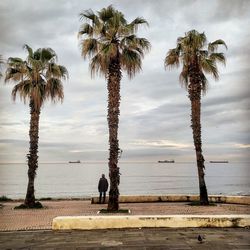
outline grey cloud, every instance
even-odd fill
[[[240,16],[250,17],[248,16],[250,9],[249,1],[247,0],[241,0],[237,1],[231,0],[219,0],[221,1],[216,1],[216,10],[213,17],[220,20],[220,19],[224,20],[223,19],[235,18],[236,19]]]
[[[228,104],[234,105],[235,103],[238,107],[238,105],[247,104],[249,101],[249,94],[246,90],[246,92],[240,93],[239,95],[235,96],[234,95],[228,96],[215,97],[207,99],[205,97],[202,104],[206,107],[216,106],[217,107],[220,105],[225,105],[225,109]]]
[[[22,123],[18,122],[0,122],[0,126],[11,126],[22,125]]]
[[[25,0],[21,2],[4,0],[0,2],[1,53],[6,58],[10,56],[26,56],[22,48],[23,43],[28,43],[35,49],[41,47],[52,47],[58,54],[59,63],[64,65],[69,69],[70,79],[64,84],[65,98],[63,104],[52,105],[46,102],[41,113],[40,127],[39,158],[42,162],[48,159],[59,160],[79,159],[98,160],[106,160],[108,156],[107,93],[105,78],[99,77],[91,79],[88,66],[89,61],[81,58],[77,33],[81,23],[78,14],[83,10],[91,8],[95,11],[112,4],[123,12],[129,21],[141,15],[148,21],[150,26],[139,30],[138,35],[149,39],[152,44],[151,52],[146,55],[143,61],[142,71],[130,81],[123,72],[121,91],[121,108],[119,138],[121,146],[124,150],[124,160],[155,160],[167,154],[180,159],[193,159],[194,155],[193,149],[178,150],[173,148],[155,148],[151,146],[143,147],[132,143],[138,140],[168,140],[192,144],[192,132],[190,126],[190,102],[186,90],[180,87],[178,76],[181,69],[164,70],[164,59],[168,50],[176,46],[176,39],[190,29],[194,28],[205,32],[209,41],[219,38],[224,39],[228,45],[228,51],[222,49],[227,58],[227,67],[220,67],[221,79],[216,84],[211,78],[209,92],[202,99],[202,128],[204,143],[204,151],[212,157],[218,152],[233,158],[248,157],[246,149],[233,148],[233,144],[248,144],[250,139],[248,122],[249,112],[249,69],[248,56],[250,36],[248,30],[250,1],[218,0],[185,1],[146,0],[104,1],[74,1],[64,0],[60,1],[40,0],[35,1]],[[0,92],[1,138],[6,138],[2,145],[8,145],[1,153],[1,159],[11,159],[7,152],[16,145],[16,158],[24,159],[28,147],[29,108],[18,101],[14,105],[10,99],[11,86],[1,86]],[[21,139],[15,143],[11,138]],[[217,145],[225,145],[219,149]],[[193,11],[199,8],[199,12]]]
[[[18,143],[18,145],[23,144],[24,144],[27,142],[23,140],[11,139],[0,139],[0,143],[13,144],[17,145]]]

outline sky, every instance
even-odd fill
[[[219,65],[220,81],[215,81],[209,76],[209,86],[207,94],[202,97],[202,134],[204,158],[208,160],[250,161],[250,129],[249,124],[250,94],[249,81],[250,77],[249,54],[250,34],[249,30],[250,20],[250,1],[245,0],[178,0],[174,1],[166,0],[116,0],[112,1],[106,0],[59,0],[55,1],[47,0],[0,0],[0,54],[6,59],[13,56],[25,59],[26,55],[22,45],[27,44],[35,50],[42,47],[50,47],[58,54],[58,64],[66,66],[69,72],[69,79],[64,82],[64,103],[53,104],[47,101],[41,111],[39,138],[39,162],[66,162],[71,160],[92,161],[108,161],[107,91],[104,77],[91,78],[88,60],[84,61],[81,55],[77,34],[82,21],[79,20],[79,13],[90,8],[97,11],[112,4],[115,8],[123,12],[127,20],[131,21],[137,17],[144,17],[150,25],[139,29],[137,35],[148,39],[151,43],[151,51],[143,58],[142,71],[130,80],[124,72],[121,84],[121,99],[119,133],[119,144],[123,152],[120,161],[155,161],[167,159],[174,159],[179,162],[196,160],[190,123],[190,102],[186,90],[181,87],[178,80],[180,69],[164,70],[164,59],[168,50],[176,46],[176,39],[193,29],[206,34],[208,41],[223,39],[228,46],[228,50],[221,47],[220,51],[225,53],[227,60],[226,66]],[[29,146],[29,106],[17,99],[15,103],[11,100],[11,93],[14,83],[5,84],[2,77],[0,84],[0,162],[25,162]],[[3,74],[6,69],[2,67]]]

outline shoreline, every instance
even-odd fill
[[[91,200],[91,198],[99,195],[99,192],[95,192],[89,195],[57,195],[54,196],[50,195],[36,196],[36,200],[48,200],[46,199],[53,200]],[[167,192],[165,193],[134,193],[120,194],[120,196],[195,196],[200,195],[196,192],[182,193],[173,193]],[[226,193],[215,193],[207,194],[210,196],[235,196],[250,197],[250,192]],[[20,198],[15,195],[7,194],[2,193],[1,195],[0,193],[0,203],[2,197],[5,197],[14,201],[23,201],[26,194],[24,193]],[[108,193],[107,191],[107,195],[108,197]]]
[[[183,202],[196,201],[200,198],[198,194],[166,194],[168,195],[162,194],[144,194],[140,195],[119,195],[119,203],[128,203],[133,202],[131,203],[142,202]],[[245,201],[243,204],[250,205],[250,195],[248,194],[239,195],[217,194],[212,194],[207,196],[209,196],[210,202],[219,203],[228,203],[227,198],[234,199],[236,198],[236,204],[238,203],[237,200],[247,200],[247,204]],[[35,199],[38,201],[86,201],[90,200],[93,204],[98,200],[98,196],[86,196],[84,197],[43,197]],[[7,202],[22,202],[25,200],[22,198],[10,198],[4,195],[0,197],[0,203]],[[108,194],[105,199],[108,200]]]

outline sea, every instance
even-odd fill
[[[119,162],[120,172],[120,186],[119,184],[120,195],[157,195],[180,194],[199,194],[197,170],[196,164],[191,162],[162,163],[152,162]],[[37,171],[37,175],[35,181],[35,192],[36,198],[87,198],[98,195],[98,182],[101,174],[105,174],[108,180],[108,164],[104,162],[83,162],[81,163],[40,163]],[[228,162],[230,163],[206,163],[205,178],[208,191],[209,194],[236,195],[250,195],[250,163]],[[0,163],[0,196],[6,196],[13,199],[21,199],[25,197],[28,179],[27,174],[27,164],[21,163]]]

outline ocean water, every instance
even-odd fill
[[[119,163],[121,175],[120,192],[121,195],[163,194],[197,194],[199,193],[196,163],[148,163]],[[107,163],[82,163],[78,164],[62,163],[44,163],[39,165],[35,182],[36,198],[49,197],[57,198],[82,197],[90,197],[98,194],[97,185],[102,172],[108,177],[108,167]],[[205,178],[209,194],[246,195],[250,195],[250,163],[219,163],[215,164],[211,163],[206,163],[206,173]],[[0,196],[5,195],[11,198],[25,198],[27,183],[27,165],[23,164],[16,164],[0,164]]]

